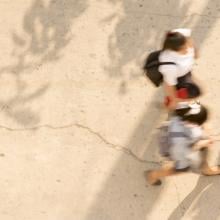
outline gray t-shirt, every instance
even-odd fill
[[[171,136],[171,140],[170,155],[171,159],[175,161],[176,163],[176,169],[184,169],[190,167],[191,163],[190,159],[191,160],[190,156],[193,151],[192,146],[194,144],[202,138],[203,132],[202,128],[200,126],[196,125],[189,125],[182,121],[181,120],[180,118],[175,116],[171,118],[171,122],[170,124],[169,131]],[[178,134],[180,135],[175,135]]]

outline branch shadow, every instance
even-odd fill
[[[36,100],[44,95],[48,89],[50,84],[47,80],[33,91],[26,78],[35,71],[40,69],[45,64],[51,62],[55,62],[62,58],[66,46],[71,42],[73,35],[71,27],[75,19],[85,12],[88,5],[86,0],[81,1],[75,0],[65,0],[59,1],[55,0],[51,0],[47,3],[42,0],[34,0],[25,14],[23,20],[23,27],[18,33],[15,29],[12,33],[13,48],[12,52],[12,56],[14,63],[0,68],[0,77],[10,75],[12,83],[14,83],[14,95],[9,98],[0,100],[1,111],[21,125],[37,125],[40,121],[40,117],[30,107],[25,106],[31,101]]]

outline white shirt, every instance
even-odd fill
[[[162,62],[173,62],[177,64],[175,65],[172,64],[168,65],[160,65],[159,67],[159,71],[163,76],[164,81],[170,85],[176,85],[177,83],[177,78],[185,75],[191,71],[193,67],[194,62],[195,52],[194,48],[188,48],[188,50],[186,54],[180,54],[174,51],[170,50],[166,50],[162,51],[159,57],[159,61]]]

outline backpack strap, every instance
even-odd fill
[[[162,65],[176,65],[176,63],[172,62],[153,62],[149,64],[145,67],[148,68],[156,67]]]
[[[184,132],[170,132],[170,136],[171,138],[176,137],[188,137],[188,135]]]

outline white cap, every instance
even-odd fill
[[[198,103],[192,103],[194,104],[190,104],[189,107],[192,109],[186,114],[189,115],[194,115],[200,113],[201,109],[201,105]]]
[[[191,115],[198,114],[201,110],[201,104],[199,102],[195,101],[191,103],[187,102],[179,102],[177,105],[176,111],[177,110],[186,108],[190,108],[189,112],[185,115]]]
[[[182,109],[190,107],[189,106],[189,102],[178,102],[177,105],[176,109]]]
[[[173,32],[171,33],[176,32],[180,33],[186,37],[190,37],[191,35],[191,29],[183,28],[177,28],[179,29],[174,29],[170,31]]]

